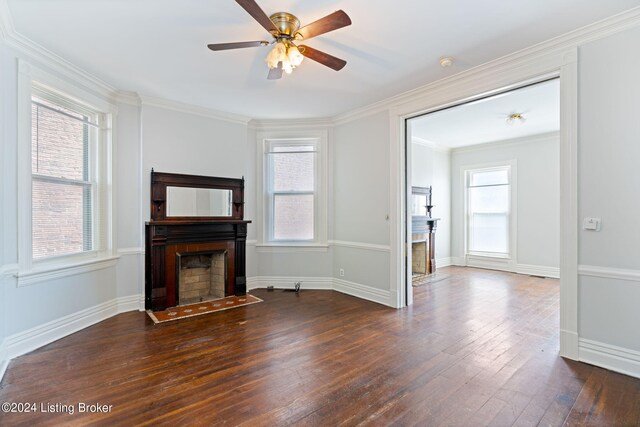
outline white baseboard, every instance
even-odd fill
[[[1,381],[8,366],[9,360],[8,354],[6,346],[6,339],[3,339],[0,343],[0,381]]]
[[[468,256],[466,262],[466,266],[475,268],[479,268],[511,272],[513,270],[511,264],[511,260],[502,258],[482,257],[472,256]]]
[[[4,343],[7,362],[14,358],[25,354],[80,330],[118,314],[129,311],[139,310],[140,295],[132,295],[125,297],[117,298],[57,319],[5,338]]]
[[[451,257],[444,257],[446,258],[442,258],[436,259],[436,268],[445,267],[449,266],[454,265]]]
[[[579,337],[577,333],[573,331],[566,330],[560,329],[560,356],[574,360],[579,360]]]
[[[334,278],[333,281],[333,289],[339,292],[388,306],[395,306],[391,300],[391,295],[389,290],[383,290],[362,284]]]
[[[617,372],[635,377],[640,379],[640,352],[595,341],[582,338],[579,341],[579,360],[583,362],[602,367]]]
[[[457,266],[466,266],[466,261],[464,257],[451,257],[449,258],[451,263],[450,265]]]
[[[271,276],[258,276],[247,278],[247,290],[262,288],[266,288],[270,286],[281,289],[294,289],[296,281],[301,283],[301,289],[320,290],[329,290],[333,289],[332,278],[328,277],[293,277]]]
[[[533,265],[521,264],[517,264],[515,273],[521,274],[554,278],[560,278],[560,269],[557,267],[549,267]]]
[[[335,278],[327,277],[285,277],[265,276],[247,277],[247,290],[266,288],[269,286],[282,289],[293,289],[297,281],[301,282],[301,289],[320,290],[335,290],[346,294],[392,307],[394,306],[391,300],[391,292],[388,290],[383,290],[365,285]]]

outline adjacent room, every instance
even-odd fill
[[[640,99],[640,0],[574,0],[507,3],[495,0],[451,2],[402,1],[149,0],[0,0],[0,425],[469,425],[640,426],[640,267],[637,171]]]

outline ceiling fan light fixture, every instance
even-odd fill
[[[270,69],[277,68],[279,62],[284,62],[287,57],[287,48],[283,42],[279,41],[274,46],[265,59],[265,61]]]
[[[506,124],[512,125],[515,123],[522,123],[526,122],[526,119],[522,113],[513,113],[509,114],[506,120]]]
[[[287,55],[287,56],[293,67],[296,67],[300,65],[303,61],[304,57],[296,46],[292,44],[290,44],[288,48]]]

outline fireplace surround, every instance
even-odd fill
[[[151,171],[151,220],[145,224],[146,250],[145,255],[145,308],[156,311],[175,306],[207,299],[235,295],[244,295],[246,291],[246,243],[247,225],[251,222],[243,220],[244,194],[244,179],[239,179],[164,173]],[[211,258],[216,254],[223,254],[216,262],[224,261],[222,288],[212,292],[210,282],[208,292],[203,291],[206,273],[184,273],[182,266],[186,264],[199,265],[194,268],[206,268],[201,265],[207,257]],[[183,188],[178,199],[171,201],[169,188]],[[195,282],[195,275],[200,283],[194,288],[184,281]],[[202,216],[203,209],[216,214]],[[183,196],[190,192],[194,194],[192,200]],[[171,211],[179,212],[181,216],[171,216]],[[209,196],[212,189],[218,192]],[[175,206],[179,201],[183,206]]]

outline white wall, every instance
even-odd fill
[[[87,83],[82,77],[73,78],[73,73],[65,73],[2,43],[0,49],[0,90],[2,94],[2,158],[0,162],[1,198],[0,210],[2,242],[0,261],[0,308],[1,312],[0,339],[4,338],[6,354],[0,342],[0,370],[2,365],[3,354],[11,357],[37,347],[96,321],[125,309],[131,309],[131,305],[118,305],[119,298],[130,297],[136,302],[139,282],[137,275],[139,268],[134,260],[129,270],[134,279],[121,282],[117,281],[117,272],[128,262],[121,258],[105,268],[82,272],[65,277],[44,279],[39,282],[18,286],[16,278],[18,255],[18,192],[17,187],[18,167],[17,162],[18,142],[17,135],[18,59],[24,60],[70,85],[85,85],[82,89],[106,101],[111,101],[96,91],[92,92]],[[114,146],[121,140],[124,149],[114,151],[115,174],[121,177],[122,181],[114,180],[115,204],[124,208],[130,200],[120,197],[119,189],[129,178],[130,157],[136,155],[128,149],[127,144],[136,145],[137,135],[130,130],[137,127],[136,111],[123,108],[120,114],[121,128],[116,128],[114,134]],[[129,244],[137,248],[140,244],[135,233],[129,234],[131,223],[125,217],[120,222],[123,228],[113,237],[116,242],[121,238]],[[116,207],[116,219],[127,212]],[[135,174],[133,188],[137,188],[138,179]],[[132,209],[138,209],[138,205],[134,200]],[[101,307],[89,313],[94,307]],[[68,319],[59,324],[60,319]]]
[[[449,264],[451,255],[451,151],[436,148],[414,140],[411,147],[411,164],[412,186],[418,186],[425,187],[432,186],[432,202],[434,206],[432,213],[433,218],[441,218],[438,222],[435,237],[435,253],[436,259],[441,261],[435,264],[442,267],[442,263]]]
[[[386,291],[390,289],[389,276],[389,223],[388,219],[390,190],[389,185],[389,119],[386,111],[347,123],[337,125],[334,130],[333,175],[334,210],[334,240],[338,242],[334,247],[333,268],[333,277]],[[345,276],[339,276],[340,269],[344,269]]]
[[[579,261],[582,273],[579,278],[579,332],[580,338],[636,351],[636,372],[640,373],[640,250],[640,228],[638,221],[640,206],[640,189],[638,173],[640,122],[636,117],[640,107],[640,28],[635,28],[582,46],[579,51],[579,218],[597,217],[602,219],[601,232],[580,230],[579,235]]]
[[[518,265],[532,266],[542,271],[557,272],[559,268],[560,246],[560,217],[559,206],[560,202],[559,159],[559,135],[555,133],[550,135],[544,135],[456,149],[452,151],[451,159],[452,181],[452,256],[458,259],[464,259],[464,194],[465,190],[462,171],[465,166],[476,166],[489,163],[516,160],[517,186],[517,208],[516,256],[514,270],[517,271]]]

